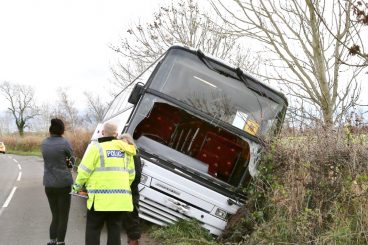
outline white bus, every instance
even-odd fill
[[[223,61],[204,54],[200,51],[181,46],[172,46],[148,69],[116,96],[105,116],[104,122],[110,120],[119,122],[120,130],[131,134],[135,140],[140,152],[143,165],[142,179],[140,185],[140,214],[141,218],[159,225],[166,225],[174,223],[180,219],[195,218],[214,235],[220,235],[225,228],[229,216],[235,213],[246,199],[242,189],[256,173],[257,162],[265,138],[274,136],[278,131],[283,121],[287,105],[285,96]],[[98,128],[95,133],[95,138],[98,133]]]

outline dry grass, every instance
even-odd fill
[[[80,159],[82,158],[85,151],[89,143],[93,133],[83,129],[79,129],[72,132],[66,132],[65,134],[65,138],[71,143],[74,153],[75,156]]]
[[[222,238],[222,242],[242,242],[246,244],[368,244],[368,198],[367,194],[368,184],[368,150],[366,145],[363,141],[357,140],[348,144],[343,134],[334,131],[326,132],[321,130],[307,133],[302,136],[282,138],[268,148],[263,156],[260,167],[261,174],[246,191],[249,197],[247,204],[239,211],[242,219],[235,217],[238,222],[231,222],[228,230]]]
[[[8,152],[18,153],[21,152],[24,154],[30,153],[31,154],[41,155],[41,151],[40,147],[42,142],[48,135],[44,134],[25,134],[22,138],[18,135],[8,135],[2,136],[1,140],[5,143]],[[92,133],[85,130],[79,129],[74,132],[65,132],[64,137],[71,143],[74,153],[77,158],[81,159],[84,153],[91,138]]]
[[[18,152],[22,151],[23,152],[39,152],[40,150],[40,145],[42,140],[42,136],[38,135],[26,135],[23,137],[18,136],[20,135],[4,135],[6,136],[2,136],[2,140],[3,140],[7,148],[7,151],[11,152],[13,151]]]

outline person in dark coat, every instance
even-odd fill
[[[135,172],[135,178],[131,185],[131,189],[133,201],[134,208],[132,212],[124,212],[123,217],[123,226],[127,234],[128,240],[129,245],[139,245],[139,240],[141,236],[141,230],[139,214],[139,199],[140,197],[138,187],[141,179],[142,165],[138,150],[137,149],[137,153],[134,157]],[[133,139],[130,134],[122,134],[119,138],[127,143],[135,145]]]
[[[52,220],[49,229],[49,236],[50,240],[47,245],[65,244],[65,237],[66,233],[70,207],[71,199],[70,193],[73,180],[70,168],[67,163],[67,159],[72,159],[73,151],[70,144],[62,135],[64,134],[65,128],[63,121],[57,118],[52,118],[49,130],[50,136],[43,140],[41,147],[43,159],[44,159],[44,169],[43,184],[45,187],[45,191],[49,204],[52,215]]]

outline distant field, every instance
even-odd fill
[[[40,135],[26,135],[23,137],[21,137],[17,135],[6,135],[1,137],[2,140],[6,146],[8,154],[9,153],[17,154],[26,153],[33,154],[37,152],[40,154],[40,145],[44,137]]]
[[[22,138],[18,135],[4,135],[0,137],[0,141],[3,141],[7,149],[7,153],[15,154],[20,155],[24,155],[41,156],[41,144],[44,139],[49,135],[44,133],[43,134],[25,134]],[[75,155],[77,159],[81,159],[90,140],[92,133],[82,130],[78,130],[73,133],[67,131],[64,136],[71,144]]]
[[[287,145],[292,145],[298,143],[308,143],[304,141],[306,141],[317,140],[315,141],[319,140],[319,136],[317,135],[315,135],[315,137],[300,135],[302,136],[289,136],[280,138],[280,143]],[[351,137],[351,142],[354,144],[360,144],[367,145],[368,143],[368,134],[353,134]],[[347,138],[345,136],[341,135],[342,138],[346,138],[345,139],[347,142]]]

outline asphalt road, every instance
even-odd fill
[[[19,156],[7,154],[0,154],[0,161],[0,245],[39,245],[46,244],[49,238],[48,233],[49,225],[51,221],[51,214],[42,183],[43,169],[43,161],[41,157],[25,156]],[[72,197],[71,209],[70,211],[67,235],[65,240],[67,245],[80,245],[84,244],[86,204],[84,199],[77,197]],[[104,229],[101,236],[101,244],[106,244],[106,230]],[[126,244],[126,235],[122,231],[122,244]],[[143,244],[149,244],[145,241]]]

